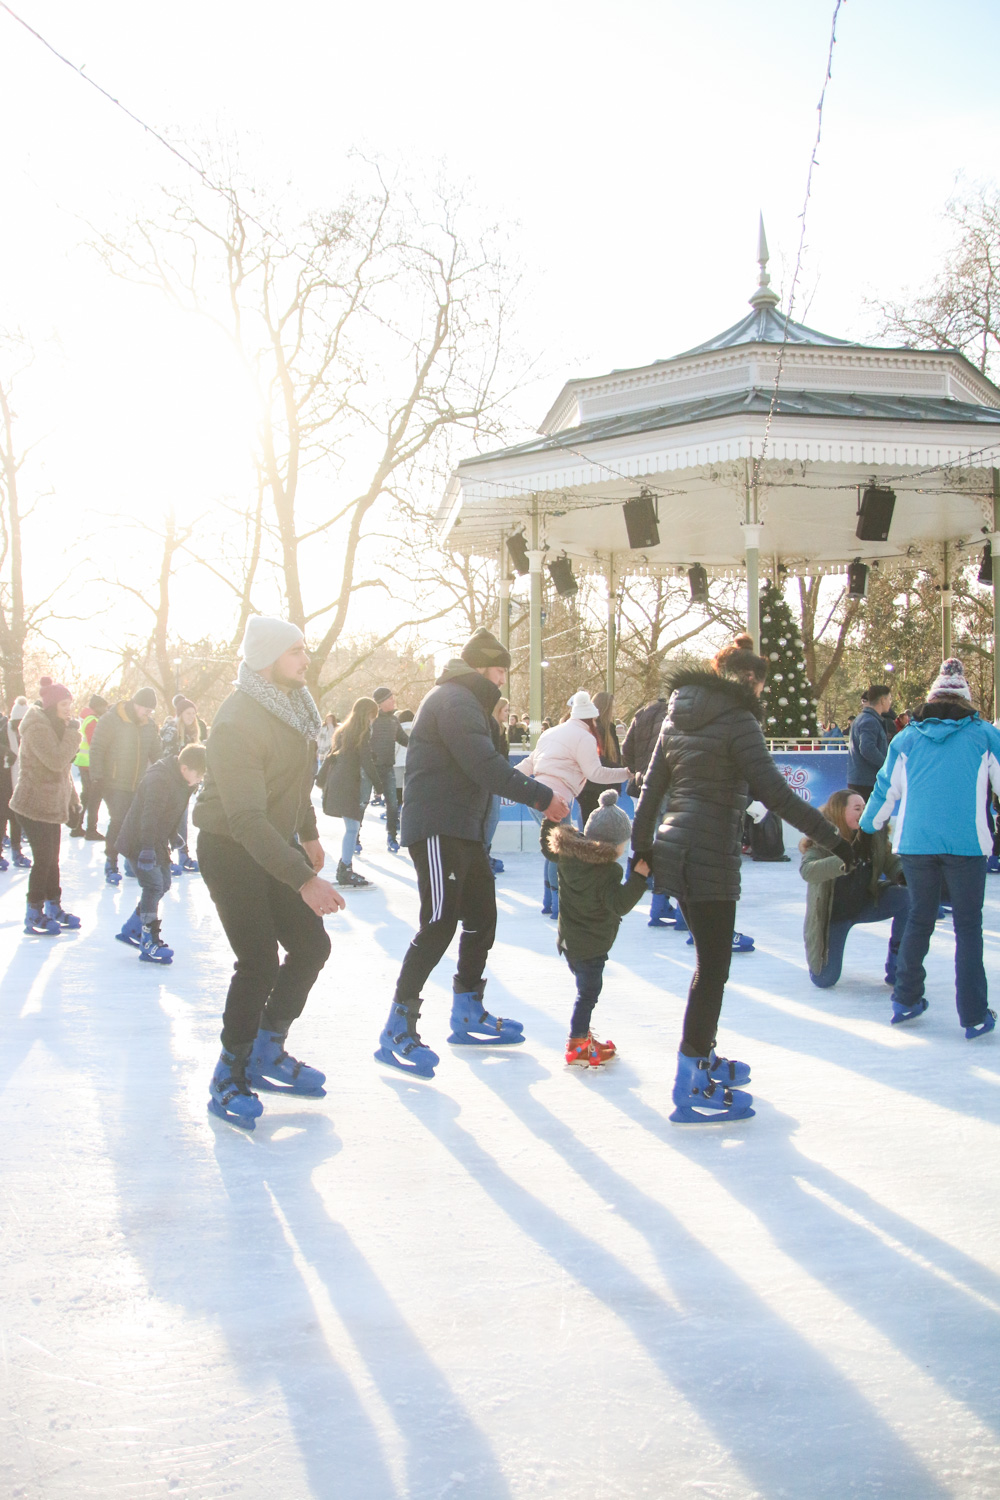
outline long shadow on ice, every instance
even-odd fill
[[[623,1320],[649,1358],[692,1407],[762,1496],[801,1492],[802,1475],[810,1475],[810,1496],[843,1500],[845,1452],[864,1452],[870,1485],[892,1485],[888,1492],[934,1500],[948,1493],[844,1376],[758,1297],[746,1283],[691,1234],[661,1203],[645,1194],[586,1145],[531,1093],[531,1085],[551,1075],[530,1057],[517,1056],[501,1067],[470,1060],[480,1078],[547,1148],[554,1149],[594,1192],[609,1201],[645,1237],[682,1307],[675,1311],[620,1259],[571,1224],[508,1174],[458,1121],[458,1105],[437,1091],[408,1089],[392,1080],[400,1099],[512,1221],[576,1282]],[[732,1328],[740,1329],[739,1343],[730,1336]]]

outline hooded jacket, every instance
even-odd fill
[[[819,974],[826,965],[829,955],[829,933],[837,878],[847,873],[845,864],[834,854],[812,843],[802,853],[800,874],[807,883],[807,904],[803,931],[807,960],[811,973]],[[902,873],[902,866],[897,856],[891,852],[886,833],[872,834],[870,847],[872,874],[869,895],[876,905],[885,881],[897,883]]]
[[[848,780],[850,784],[869,787],[874,785],[878,773],[884,763],[889,745],[889,737],[886,724],[881,715],[867,703],[852,723],[849,739]]]
[[[90,777],[105,790],[134,791],[149,765],[159,758],[161,748],[159,734],[152,718],[141,724],[130,699],[111,706],[100,718],[94,729],[90,744]]]
[[[980,857],[992,853],[993,842],[986,816],[988,788],[1000,795],[1000,731],[983,720],[966,700],[949,695],[929,701],[915,711],[911,723],[893,738],[859,826],[868,833],[885,826],[898,803],[892,848],[900,854],[945,854]]]
[[[59,824],[68,821],[71,806],[79,805],[70,769],[81,742],[81,733],[76,725],[67,722],[61,735],[46,710],[32,704],[20,724],[19,775],[10,803],[11,810],[17,815],[43,823]]]
[[[542,845],[545,856],[558,865],[558,949],[573,960],[583,960],[607,954],[615,941],[623,916],[633,909],[646,891],[646,877],[633,873],[624,881],[616,844],[585,837],[569,824],[544,824],[542,832]]]
[[[143,849],[154,849],[161,867],[170,863],[169,841],[176,831],[193,790],[184,777],[175,754],[169,754],[149,768],[140,782],[116,841],[120,853],[135,865]]]
[[[834,849],[842,841],[838,829],[792,791],[767,750],[759,720],[762,705],[750,686],[708,671],[687,670],[676,674],[669,685],[670,697],[655,752],[646,774],[633,826],[633,848],[639,852],[653,848],[656,888],[689,901],[727,901],[739,899],[742,821],[749,794],[825,848]],[[663,796],[669,796],[663,823],[654,829]]]
[[[549,787],[569,805],[578,796],[588,780],[605,785],[619,786],[631,776],[627,767],[604,767],[601,762],[599,745],[582,719],[570,719],[543,732],[532,751],[521,761],[520,768],[526,775],[533,776]]]
[[[553,799],[551,789],[517,771],[495,747],[490,726],[491,713],[501,695],[499,688],[458,657],[448,664],[420,705],[410,730],[406,767],[406,794],[402,809],[401,842],[408,846],[439,834],[479,842],[484,840],[486,821],[493,794],[543,811]]]

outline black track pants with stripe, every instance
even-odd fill
[[[409,852],[417,872],[420,901],[420,926],[406,953],[396,987],[396,1001],[410,1005],[420,997],[423,984],[444,955],[460,921],[462,925],[457,971],[453,983],[454,993],[471,993],[480,984],[495,935],[497,915],[494,878],[484,843],[440,835],[409,845]]]

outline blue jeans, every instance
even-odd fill
[[[587,959],[572,959],[566,953],[566,961],[577,981],[577,998],[570,1023],[570,1035],[574,1038],[586,1037],[589,1033],[592,1014],[602,989],[604,968],[608,958],[606,954]]]
[[[988,991],[983,959],[982,915],[986,877],[986,855],[966,856],[943,854],[900,855],[911,899],[910,915],[899,954],[894,999],[909,1007],[924,997],[925,972],[923,962],[929,947],[945,880],[952,905],[955,942],[956,1005],[962,1026],[978,1025],[984,1020],[988,1006]]]
[[[878,904],[868,901],[860,914],[852,919],[831,922],[829,930],[827,963],[819,973],[809,972],[813,984],[822,989],[833,987],[841,976],[845,943],[853,925],[880,922],[892,917],[889,950],[897,955],[907,926],[910,904],[909,891],[903,888],[887,884],[881,889]]]
[[[171,884],[169,865],[159,865],[151,871],[145,871],[136,866],[136,875],[140,890],[139,910],[141,918],[145,924],[156,918],[160,900]]]
[[[361,825],[358,819],[344,818],[345,831],[342,843],[341,856],[341,862],[350,869]]]
[[[544,876],[544,885],[554,891],[558,889],[558,865],[543,856]],[[530,813],[539,826],[547,819],[547,814],[533,807],[529,807]],[[561,821],[567,823],[573,823],[571,814]]]

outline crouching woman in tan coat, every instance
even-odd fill
[[[41,706],[30,706],[20,725],[19,777],[10,804],[17,815],[31,846],[33,861],[28,885],[25,933],[54,935],[65,929],[79,929],[80,919],[62,910],[59,864],[61,826],[79,813],[79,803],[70,769],[82,740],[77,721],[71,718],[73,697],[67,688],[43,677],[40,689]]]

